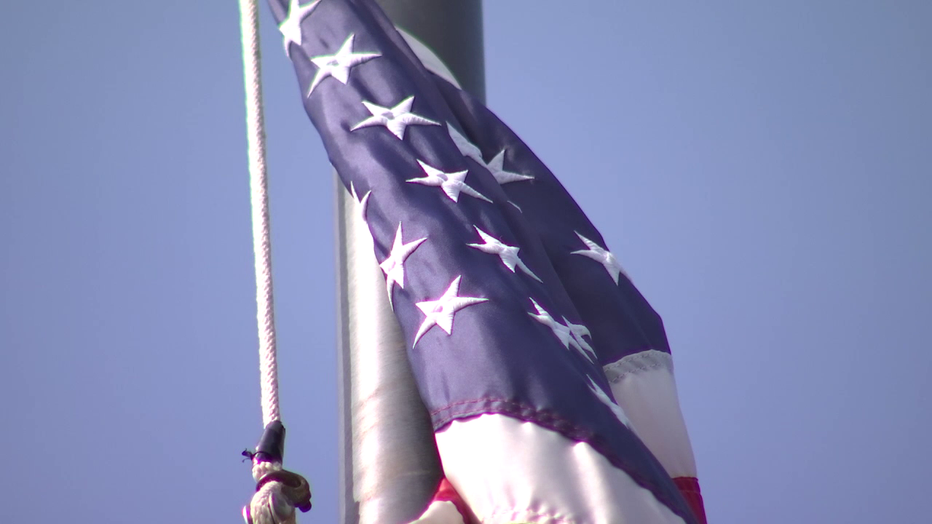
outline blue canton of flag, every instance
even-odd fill
[[[514,133],[469,94],[427,70],[372,0],[327,0],[305,4],[270,0],[284,38],[285,50],[294,63],[306,111],[319,131],[331,161],[345,186],[363,199],[365,219],[373,239],[374,254],[386,278],[386,290],[407,342],[409,360],[435,430],[485,414],[503,415],[553,431],[574,442],[587,444],[686,522],[696,522],[666,463],[662,464],[640,438],[613,391],[612,382],[631,370],[630,358],[649,354],[648,360],[666,362],[669,349],[660,318],[638,292],[602,238],[555,177]]]

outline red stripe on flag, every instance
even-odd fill
[[[432,501],[448,501],[453,503],[462,517],[463,521],[470,524],[475,521],[471,518],[472,513],[453,486],[449,482],[445,476],[441,481],[433,497]]]
[[[707,524],[703,501],[698,480],[694,477],[675,477],[673,481],[685,499],[696,518],[699,524]]]

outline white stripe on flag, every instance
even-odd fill
[[[414,36],[400,28],[396,27],[396,29],[427,70],[432,72],[460,89],[462,89],[452,73],[443,61],[428,47]]]
[[[677,390],[673,373],[672,359],[670,354],[654,350],[650,350],[631,355],[603,368],[611,386],[613,395],[630,420],[632,428],[663,466],[671,477],[697,477],[696,463],[678,400]]]
[[[417,520],[410,523],[412,524],[464,524],[463,518],[454,504],[448,501],[433,501],[421,517]]]
[[[554,524],[570,522],[600,524],[636,523],[641,524],[682,524],[683,520],[655,498],[651,492],[639,486],[623,471],[614,467],[588,444],[574,442],[557,433],[531,423],[496,414],[486,414],[475,418],[455,421],[435,436],[447,478],[480,521],[487,524],[520,522]]]

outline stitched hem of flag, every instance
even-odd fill
[[[655,369],[666,369],[673,373],[672,354],[656,350],[650,349],[642,352],[629,355],[618,360],[603,367],[606,377],[610,383],[616,383],[620,381],[628,374],[634,374]]]
[[[557,516],[552,514],[535,511],[531,509],[517,510],[510,508],[503,508],[495,510],[488,515],[489,518],[497,520],[499,518],[504,519],[507,524],[578,524],[577,520]]]

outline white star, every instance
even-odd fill
[[[365,222],[367,221],[367,210],[368,202],[372,192],[371,190],[367,191],[360,199],[351,180],[350,185],[350,191],[358,213],[362,220]]]
[[[491,159],[486,166],[493,176],[500,185],[513,182],[530,180],[534,178],[533,176],[524,175],[516,172],[506,171],[503,167],[505,153],[504,149]]]
[[[534,177],[526,175],[518,173],[507,171],[503,169],[505,150],[500,151],[492,160],[486,163],[483,158],[480,150],[465,137],[456,130],[453,125],[448,123],[447,128],[450,135],[457,147],[463,155],[476,161],[488,169],[499,184],[503,184],[512,182],[530,180]]]
[[[440,187],[449,198],[455,202],[458,202],[458,198],[461,192],[476,198],[491,202],[488,198],[478,192],[466,184],[464,181],[468,172],[467,170],[447,173],[433,167],[420,160],[417,161],[427,175],[424,177],[405,180],[410,183],[415,183],[428,186]]]
[[[303,38],[301,28],[301,22],[319,5],[319,0],[303,6],[299,6],[299,0],[290,0],[288,14],[278,27],[284,38],[284,48],[287,56],[290,58],[290,44],[294,43],[300,47],[303,42]]]
[[[311,61],[319,68],[312,82],[307,95],[310,96],[316,86],[327,77],[332,77],[345,85],[348,81],[348,78],[351,68],[381,55],[377,53],[353,53],[352,48],[355,34],[351,34],[339,49],[336,54],[319,56],[311,58]]]
[[[461,153],[465,156],[471,158],[484,165],[485,163],[481,152],[478,147],[473,144],[464,136],[457,131],[452,124],[448,123],[447,128],[450,136]]]
[[[389,109],[366,101],[362,102],[372,115],[354,126],[350,131],[354,131],[361,128],[373,126],[384,126],[399,139],[403,139],[407,125],[441,125],[438,123],[410,112],[414,101],[414,96],[411,96]]]
[[[590,336],[588,329],[585,326],[571,323],[564,317],[563,319],[566,325],[562,324],[556,320],[532,298],[530,299],[538,314],[528,313],[534,319],[550,328],[567,350],[572,346],[580,355],[594,363],[596,360],[594,351],[589,344],[582,339],[582,336]]]
[[[616,285],[618,282],[619,274],[623,274],[630,280],[629,276],[612,253],[577,232],[576,233],[580,240],[589,248],[586,250],[573,251],[572,254],[584,256],[592,259],[602,264],[613,279]]]
[[[613,402],[609,396],[602,390],[591,377],[587,376],[589,383],[589,388],[603,404],[610,408],[615,417],[626,426],[630,427],[630,422],[623,410],[617,403]]]
[[[489,254],[498,255],[505,266],[514,274],[516,267],[520,268],[523,272],[540,282],[542,282],[524,263],[518,256],[520,248],[507,245],[475,226],[474,227],[484,242],[483,244],[469,244],[467,245]]]
[[[569,329],[565,326],[557,321],[543,308],[531,297],[531,301],[538,314],[527,313],[532,317],[539,322],[550,328],[564,346],[568,349],[571,343],[572,335]]]
[[[461,297],[457,296],[461,275],[454,279],[444,294],[438,300],[418,302],[417,306],[426,316],[415,337],[414,346],[420,339],[432,326],[436,325],[445,331],[448,335],[452,333],[454,314],[459,310],[472,305],[487,301],[487,298],[467,297]]]
[[[380,263],[380,267],[385,274],[386,278],[386,289],[392,310],[393,308],[392,286],[397,283],[404,290],[404,262],[418,247],[428,237],[424,237],[408,243],[403,243],[402,236],[402,225],[399,223],[390,254],[384,261]]]
[[[571,344],[581,352],[585,351],[584,355],[591,361],[595,363],[597,359],[594,349],[581,337],[586,336],[592,338],[588,328],[581,324],[574,324],[564,317],[562,317],[571,334],[573,341]]]

